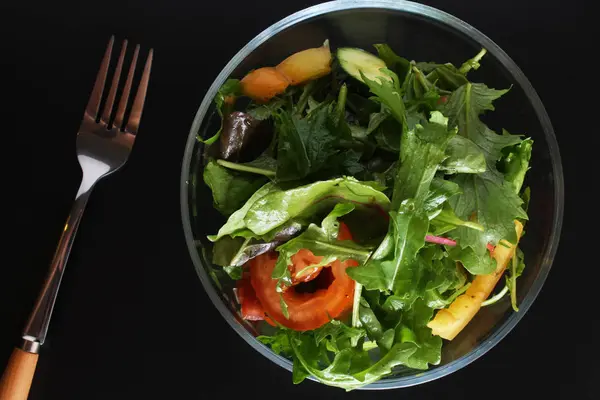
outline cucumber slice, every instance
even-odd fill
[[[379,70],[387,67],[383,60],[372,54],[359,48],[339,48],[337,51],[337,57],[343,69],[349,74],[360,81],[364,83],[361,75],[361,71],[368,79],[379,82],[380,78],[391,80],[391,77]]]

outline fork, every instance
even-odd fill
[[[140,46],[136,45],[117,107],[113,110],[128,44],[127,40],[123,41],[109,90],[104,102],[102,113],[98,113],[100,106],[110,63],[114,40],[112,35],[106,50],[77,135],[76,150],[79,163],[83,173],[81,183],[49,269],[48,275],[23,332],[21,345],[14,349],[0,382],[0,400],[21,400],[27,398],[36,367],[40,347],[45,341],[52,312],[66,264],[87,202],[96,183],[101,179],[116,171],[125,164],[132,149],[138,130],[148,86],[153,55],[153,49],[149,50],[138,88],[126,121],[125,116],[135,72]]]

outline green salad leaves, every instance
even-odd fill
[[[374,44],[378,57],[360,49],[338,48],[331,73],[298,86],[291,86],[266,102],[245,104],[239,109],[253,125],[269,124],[271,134],[262,145],[238,144],[244,159],[231,161],[219,156],[218,148],[210,147],[203,179],[212,191],[215,208],[228,218],[217,233],[208,237],[213,250],[213,262],[247,291],[266,290],[248,277],[255,272],[247,261],[269,252],[273,264],[263,266],[272,292],[258,297],[252,307],[271,297],[285,319],[269,314],[273,328],[257,321],[258,340],[293,362],[293,381],[298,384],[310,376],[327,385],[352,390],[408,369],[425,370],[442,362],[442,339],[427,326],[438,310],[444,309],[467,290],[477,275],[491,274],[498,268],[490,252],[504,240],[516,244],[515,220],[526,221],[530,190],[522,190],[531,159],[533,140],[492,129],[481,120],[509,90],[492,88],[469,80],[466,74],[481,67],[486,49],[459,66],[448,63],[412,61],[396,54],[387,44]],[[336,281],[324,271],[334,262],[355,261],[344,269],[354,288],[354,298],[343,290],[345,309],[330,316],[329,309],[311,310],[304,307],[316,298],[327,298]],[[524,255],[519,249],[507,269],[506,288],[491,300],[490,304],[510,292],[513,309],[517,312],[516,281],[525,269]],[[220,90],[215,100],[221,118],[236,107],[230,96],[244,96],[239,81],[231,79]],[[329,322],[296,330],[301,316],[326,311]],[[303,249],[311,255],[299,268],[293,257]],[[338,240],[342,222],[352,233],[352,240]],[[212,144],[219,133],[203,143]],[[246,291],[241,298],[242,305],[249,295]],[[263,319],[252,314],[250,320]]]

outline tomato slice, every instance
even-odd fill
[[[265,316],[265,312],[261,304],[256,296],[255,292],[251,284],[250,278],[248,274],[244,274],[243,279],[238,280],[236,285],[237,289],[237,295],[241,308],[241,314],[244,319],[254,321],[263,320]]]
[[[300,291],[297,283],[281,294],[288,307],[289,319],[283,315],[280,304],[280,294],[276,290],[277,281],[271,278],[278,256],[276,252],[270,252],[258,256],[250,261],[250,274],[252,286],[261,305],[268,316],[287,328],[302,331],[315,329],[325,324],[332,318],[337,318],[352,307],[355,283],[346,273],[346,267],[359,265],[356,261],[350,260],[343,262],[335,261],[329,265],[310,272],[311,280],[319,279],[323,286],[310,293]],[[292,258],[293,262],[298,261],[302,266],[293,265],[293,271],[301,271],[303,267],[320,262],[323,257],[318,257],[308,250],[304,249]],[[352,240],[349,229],[344,224],[340,224],[339,240]]]
[[[251,321],[257,321],[264,320],[275,327],[275,325],[272,320],[266,315],[265,311],[257,297],[254,289],[251,283],[250,274],[248,273],[243,273],[242,279],[238,280],[236,284],[238,300],[241,306],[241,311],[242,318]]]

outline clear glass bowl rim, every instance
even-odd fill
[[[206,93],[193,121],[185,148],[180,184],[181,213],[185,237],[193,263],[205,290],[214,305],[233,329],[249,344],[261,354],[281,367],[292,371],[292,362],[273,353],[270,349],[259,342],[232,317],[230,310],[222,300],[213,285],[211,279],[204,269],[196,247],[191,227],[188,198],[190,169],[191,161],[196,143],[196,135],[217,91],[234,70],[238,64],[263,43],[280,32],[303,21],[329,13],[346,10],[361,9],[386,9],[425,17],[439,22],[468,36],[485,48],[502,64],[524,91],[535,111],[549,147],[554,178],[554,190],[555,202],[550,240],[545,252],[539,274],[519,307],[520,311],[512,314],[483,342],[466,355],[445,365],[409,376],[385,379],[363,387],[368,390],[389,389],[413,386],[431,381],[450,374],[464,367],[482,356],[504,338],[514,327],[530,307],[540,291],[547,277],[557,249],[562,225],[564,201],[564,181],[559,149],[550,120],[538,95],[525,75],[509,56],[495,43],[485,35],[467,23],[452,15],[432,7],[408,1],[396,0],[337,0],[316,5],[296,12],[275,23],[260,33],[243,47],[227,64],[219,74]]]

